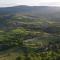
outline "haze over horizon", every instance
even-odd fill
[[[0,7],[6,7],[15,6],[22,5],[35,6],[59,6],[60,8],[60,0],[0,0]]]

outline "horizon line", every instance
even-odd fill
[[[60,4],[59,6],[55,5],[16,5],[14,6],[0,6],[0,8],[4,8],[13,7],[24,6],[28,6],[35,7],[36,6],[36,7],[40,6],[44,7],[42,6],[49,7],[60,7]]]

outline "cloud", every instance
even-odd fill
[[[8,6],[6,7],[10,6],[23,5],[28,5],[33,6],[38,5],[36,6],[40,5],[44,5],[53,6],[60,6],[60,0],[0,0],[0,7],[4,7]]]
[[[43,2],[39,4],[39,5],[43,6],[41,5],[46,6],[60,6],[60,2],[45,2],[47,3]]]

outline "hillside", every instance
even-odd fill
[[[16,14],[14,13],[27,14],[36,15],[37,17],[37,14],[40,18],[40,16],[45,17],[49,17],[47,16],[52,17],[59,17],[60,11],[60,7],[56,7],[44,6],[26,6],[22,5],[20,6],[10,7],[0,8],[0,14]]]
[[[0,8],[0,60],[60,60],[60,7],[56,7],[40,6],[15,6],[17,7],[12,7]]]

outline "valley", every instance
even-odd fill
[[[60,58],[60,22],[56,21],[58,22],[50,20],[49,20],[45,18],[41,18],[33,16],[29,16],[25,15],[27,16],[23,15],[24,16],[20,15],[19,17],[16,13],[16,15],[4,15],[0,16],[0,60],[38,60],[36,59],[41,60],[59,60]]]
[[[0,11],[1,15],[0,13],[0,60],[60,60],[60,15],[57,13],[56,17],[55,14],[56,11],[60,12],[58,7],[54,8],[56,7],[53,8],[53,7],[48,8],[50,7],[38,7],[37,6],[35,7],[23,6],[19,6],[21,7],[12,7],[8,8],[8,11],[6,10],[7,8],[0,8]],[[56,9],[56,10],[52,15],[53,10],[52,12],[50,11],[52,13],[48,13],[48,11],[51,9]],[[32,11],[34,11],[32,15],[31,11],[31,8],[34,8]],[[3,12],[1,12],[2,10],[3,11],[4,9],[5,13]],[[41,10],[38,11],[37,12],[38,8]],[[9,10],[12,8],[14,10]],[[17,10],[15,11],[14,9],[16,8]],[[36,13],[35,11],[34,9],[36,9]],[[38,13],[40,11],[39,15]],[[49,15],[52,14],[51,16]],[[23,7],[23,9],[21,8]],[[41,9],[39,8],[43,8]],[[44,10],[45,8],[45,12]],[[11,15],[10,13],[11,11]],[[24,11],[25,10],[27,11]]]

